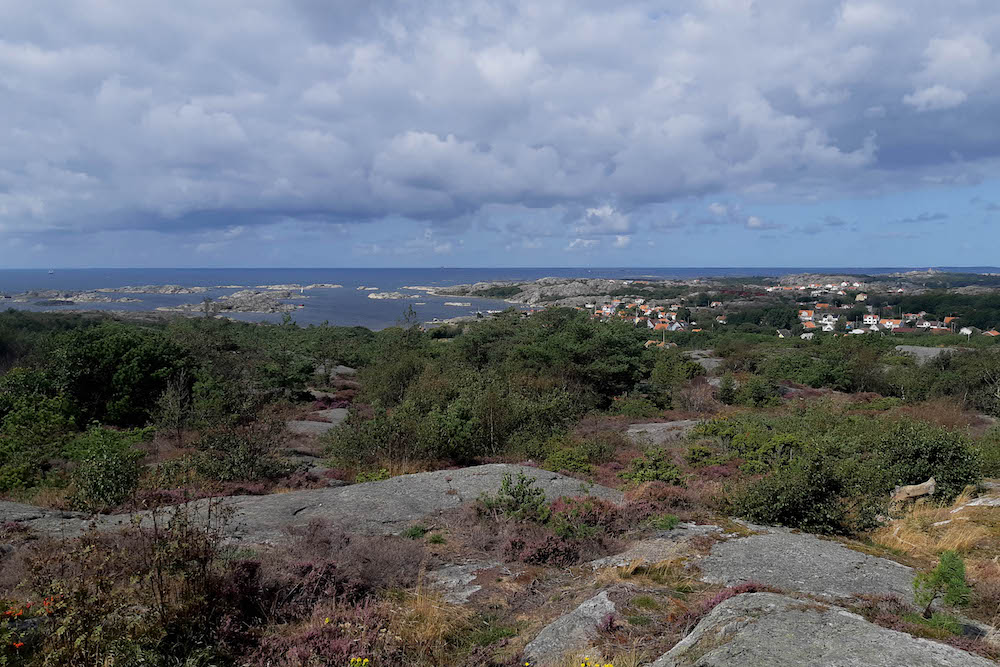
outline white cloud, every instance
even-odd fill
[[[903,102],[913,107],[918,111],[922,112],[948,109],[961,105],[968,97],[965,92],[938,84],[916,91],[903,97]]]
[[[583,235],[610,235],[632,232],[633,226],[630,217],[609,205],[587,209],[582,219],[575,228],[575,233]]]
[[[728,207],[724,205],[717,202],[712,202],[714,203],[709,204],[708,208],[710,212],[717,216],[722,217],[726,216],[729,212]]]
[[[599,242],[595,239],[574,238],[569,244],[565,250],[590,250],[596,247]]]
[[[626,248],[631,244],[632,237],[628,235],[619,235],[615,237],[613,245],[614,247],[619,249]]]

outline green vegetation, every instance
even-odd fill
[[[931,605],[939,597],[947,604],[954,606],[967,604],[971,592],[966,580],[965,564],[962,558],[954,551],[949,550],[942,553],[938,564],[932,571],[918,574],[913,581],[915,602],[924,608],[922,616],[926,619],[932,619]]]
[[[851,533],[872,528],[890,492],[896,486],[922,482],[934,475],[943,499],[955,498],[967,485],[980,479],[980,458],[971,441],[961,434],[915,420],[843,413],[817,406],[781,416],[750,413],[711,420],[696,429],[697,435],[711,438],[721,457],[739,460],[744,471],[764,477],[743,483],[732,492],[732,510],[752,521],[793,526],[821,532]]]

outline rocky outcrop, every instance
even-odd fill
[[[433,516],[475,500],[484,493],[496,493],[505,474],[526,474],[551,500],[561,496],[590,495],[621,503],[623,493],[606,487],[584,484],[573,478],[529,467],[509,464],[488,464],[469,468],[403,475],[386,480],[332,488],[304,490],[263,496],[233,496],[212,501],[200,500],[189,505],[195,520],[202,520],[209,510],[231,512],[232,516],[226,528],[229,537],[236,541],[256,544],[280,542],[285,539],[289,528],[304,526],[317,519],[327,521],[347,531],[376,535],[394,534],[404,529],[414,521]],[[82,515],[51,511],[15,503],[0,502],[0,522],[17,521],[38,533],[68,536],[80,535],[90,524]],[[101,516],[92,523],[99,529],[117,529],[132,521],[129,515]],[[148,513],[138,513],[142,520],[148,520]]]
[[[840,608],[770,593],[751,593],[733,597],[716,606],[685,639],[653,663],[651,667],[714,666],[769,667],[780,665],[805,665],[816,667],[985,667],[995,664],[988,660],[946,645],[877,626],[857,615]]]
[[[723,532],[718,526],[706,524],[681,523],[674,529],[662,532],[654,537],[637,541],[630,546],[626,551],[592,561],[586,564],[594,570],[611,567],[620,567],[634,563],[654,564],[687,555],[687,546],[691,539]]]
[[[711,374],[723,364],[724,359],[714,356],[714,351],[705,349],[703,350],[692,350],[684,353],[685,357],[698,364],[708,373]]]
[[[695,420],[679,420],[670,422],[639,424],[630,425],[625,434],[626,438],[637,444],[650,445],[662,445],[669,442],[685,439],[690,432],[699,422]]]
[[[749,581],[755,581],[782,589],[835,598],[849,597],[855,594],[895,594],[906,600],[912,600],[914,570],[890,560],[867,555],[850,549],[835,541],[772,527],[764,533],[723,541],[714,545],[710,554],[697,563],[704,581],[730,586]]]
[[[303,298],[302,295],[294,294],[290,291],[270,290],[265,291],[259,290],[248,289],[238,291],[232,294],[219,297],[207,305],[209,312],[222,314],[229,313],[264,313],[269,314],[290,312],[296,310],[300,305],[285,303],[280,299]],[[206,305],[202,303],[157,308],[158,311],[191,313],[205,311]]]
[[[170,295],[201,294],[206,292],[208,288],[199,286],[188,287],[177,285],[146,285],[144,286],[128,286],[108,288],[100,288],[94,291],[98,292],[113,293],[163,294]]]
[[[955,353],[959,351],[959,348],[951,347],[931,347],[908,345],[897,345],[894,350],[913,356],[918,364],[923,364],[933,360],[942,355]]]
[[[571,612],[561,617],[543,629],[524,649],[524,655],[533,667],[547,667],[561,664],[565,657],[573,652],[583,650],[598,635],[598,625],[607,617],[617,610],[605,591],[587,600]]]
[[[473,595],[483,588],[480,584],[475,583],[480,572],[502,566],[496,562],[472,562],[461,564],[452,564],[427,572],[426,579],[430,585],[442,592],[443,599],[452,604],[466,604]]]

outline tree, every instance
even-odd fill
[[[173,432],[178,447],[183,447],[183,430],[190,420],[191,416],[191,384],[186,370],[182,368],[170,381],[158,400],[157,405],[157,423],[159,427]]]
[[[732,405],[736,400],[736,386],[732,373],[727,373],[722,377],[717,396],[719,401],[728,405]]]
[[[942,553],[938,565],[929,572],[918,574],[915,578],[913,584],[916,602],[920,605],[924,605],[923,617],[932,618],[931,605],[940,596],[946,604],[957,606],[967,604],[970,590],[965,577],[965,565],[963,559],[954,551],[950,550]]]

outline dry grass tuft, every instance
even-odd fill
[[[641,560],[633,561],[623,566],[606,570],[602,573],[604,578],[611,577],[615,580],[643,580],[676,591],[688,591],[693,589],[697,580],[697,574],[687,566],[685,558],[675,558],[651,564]]]
[[[934,557],[947,549],[968,553],[993,536],[989,528],[974,520],[979,514],[954,514],[953,510],[961,507],[973,498],[973,489],[967,489],[949,506],[936,505],[928,502],[917,502],[901,516],[893,520],[873,533],[872,539],[876,544],[920,557]]]
[[[468,624],[471,612],[463,607],[450,604],[444,601],[440,594],[429,591],[419,584],[415,591],[403,595],[397,604],[393,632],[400,637],[407,645],[427,654],[441,650],[446,644],[446,639],[463,630]]]

